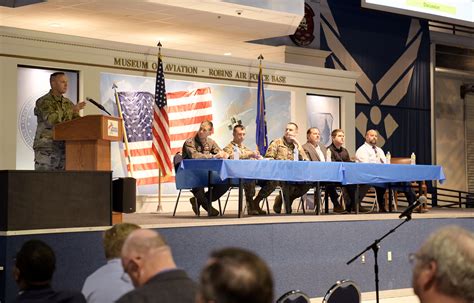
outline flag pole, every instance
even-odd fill
[[[162,194],[161,187],[161,169],[159,166],[158,171],[158,199],[157,212],[160,212],[164,209],[162,209],[161,192]],[[161,57],[161,49],[162,45],[160,41],[159,41],[157,45],[158,49],[158,64]],[[158,69],[158,66],[157,67]]]
[[[265,109],[264,90],[264,86],[262,65],[262,61],[264,58],[261,53],[258,58],[259,62],[259,73],[257,87],[258,94],[257,99],[257,108],[256,131],[256,139],[257,151],[263,155],[266,151],[267,146],[268,148],[267,139],[267,133],[265,117]]]
[[[116,103],[118,110],[119,116],[122,121],[122,127],[126,152],[130,167],[130,170],[127,170],[127,175],[131,177],[133,177],[133,168],[132,157],[131,157],[129,148],[128,143],[128,136],[127,136],[125,124],[123,118],[121,107],[118,96],[117,90],[118,86],[114,83],[112,87],[113,91],[114,89],[114,94]]]

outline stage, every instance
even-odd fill
[[[154,213],[124,214],[124,221],[138,224],[145,228],[156,229],[166,237],[179,267],[184,268],[193,279],[197,278],[211,251],[222,247],[233,246],[246,248],[259,254],[270,265],[275,281],[275,297],[291,289],[300,289],[314,298],[323,296],[332,284],[339,279],[352,279],[359,285],[362,292],[369,294],[374,291],[373,258],[372,253],[365,253],[365,261],[359,260],[350,265],[344,264],[379,237],[401,222],[397,213],[379,214],[327,214],[318,216],[311,212],[288,215],[272,215],[237,218],[236,210],[230,210],[222,217],[196,216],[190,212],[179,212],[175,218],[169,213]],[[12,260],[22,243],[28,239],[37,238],[48,242],[57,253],[58,262],[53,284],[58,288],[80,289],[85,278],[105,261],[101,241],[102,233],[107,227],[96,227],[9,231],[1,233],[0,242],[2,247],[1,258],[4,269],[1,276],[1,302],[10,302],[16,294],[16,286],[12,278]],[[474,209],[447,209],[435,208],[426,213],[413,215],[413,219],[383,241],[379,252],[380,288],[385,293],[400,289],[403,296],[410,296],[411,269],[408,260],[408,253],[415,251],[430,232],[444,225],[455,224],[474,231]],[[393,260],[387,259],[389,251]]]
[[[201,207],[201,215],[197,216],[191,211],[187,211],[178,213],[173,218],[172,213],[144,213],[124,214],[124,222],[131,222],[147,228],[199,227],[208,226],[231,225],[248,225],[271,224],[294,223],[303,223],[353,221],[369,221],[398,220],[401,211],[390,213],[371,213],[349,214],[338,214],[331,211],[329,214],[315,215],[314,211],[306,210],[306,214],[303,214],[301,210],[297,213],[289,215],[283,214],[274,214],[272,210],[270,215],[254,216],[245,216],[241,218],[237,218],[237,212],[234,210],[228,211],[224,216],[212,217],[208,217],[206,212]],[[474,209],[469,209],[463,208],[459,209],[455,208],[434,208],[425,213],[413,213],[412,220],[423,219],[460,218],[474,218]],[[213,206],[216,206],[214,202]]]

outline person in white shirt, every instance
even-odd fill
[[[366,132],[365,137],[365,143],[357,149],[355,156],[356,158],[356,162],[369,163],[378,163],[383,164],[387,162],[387,160],[383,150],[377,146],[378,133],[375,129],[371,129]],[[375,188],[378,202],[379,206],[379,212],[387,212],[387,209],[385,207],[384,199],[386,188],[382,186],[380,187],[376,186]],[[403,191],[405,195],[409,205],[413,204],[416,198],[416,195],[411,188],[410,190]],[[363,197],[368,189],[368,187],[363,187],[360,189],[361,195],[359,196]]]
[[[378,134],[376,130],[371,129],[366,132],[365,139],[365,143],[357,149],[356,154],[356,161],[364,163],[386,163],[387,161],[384,152],[381,148],[376,145],[377,144]]]
[[[85,280],[82,291],[88,303],[110,303],[114,302],[126,293],[134,289],[132,282],[128,274],[124,273],[120,257],[123,244],[130,233],[141,228],[138,225],[129,223],[115,224],[112,228],[105,231],[103,241],[105,256],[108,262],[89,276]]]

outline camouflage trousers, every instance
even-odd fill
[[[35,170],[43,170],[41,171],[50,170],[65,170],[65,150],[64,146],[55,146],[51,148],[43,148],[34,150],[35,156]]]
[[[283,193],[284,197],[283,201],[288,201],[287,207],[291,207],[293,200],[303,195],[310,189],[312,185],[304,183],[298,184],[292,184],[287,182],[273,181],[268,181],[260,190],[255,200],[259,202],[270,195],[274,191],[277,186],[281,186]]]
[[[256,190],[255,189],[256,185],[256,181],[255,180],[247,181],[247,180],[243,182],[243,188],[244,190],[246,203],[248,209],[253,202],[253,198],[255,195]]]

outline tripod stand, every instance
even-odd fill
[[[378,263],[378,259],[379,243],[385,238],[392,233],[401,226],[407,222],[411,220],[411,213],[410,213],[406,215],[406,219],[388,232],[380,238],[376,240],[361,252],[354,257],[346,263],[348,265],[352,263],[363,254],[368,251],[371,250],[373,251],[375,263],[374,264],[375,281],[376,293],[376,302],[379,303],[379,278],[378,276],[379,272]],[[402,215],[399,217],[402,217],[403,213]]]

